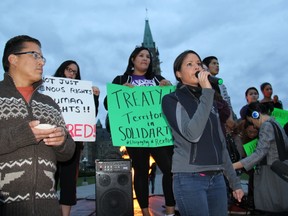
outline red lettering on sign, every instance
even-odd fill
[[[86,139],[87,138],[92,137],[96,137],[96,125],[84,124],[67,124],[66,126],[69,132],[72,137],[82,137]]]

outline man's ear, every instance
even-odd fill
[[[13,65],[15,65],[17,63],[17,59],[16,55],[10,54],[8,58],[9,63]]]

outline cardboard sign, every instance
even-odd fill
[[[88,81],[46,76],[40,90],[42,93],[47,95],[53,98],[56,103],[60,106],[67,128],[71,135],[74,141],[82,141],[91,142],[95,141],[96,135],[96,129],[95,106],[94,99],[92,89],[92,82]]]
[[[162,112],[161,105],[162,97],[167,94],[175,91],[175,86],[167,86],[163,87],[157,86],[136,86],[132,88],[127,86],[112,84],[107,84],[107,94],[109,119],[113,145],[115,146],[138,147],[158,147],[172,145],[173,143],[171,131],[169,126],[166,121]]]

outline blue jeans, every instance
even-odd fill
[[[173,187],[175,199],[178,206],[179,210],[181,216],[224,216],[228,214],[226,185],[223,174],[221,173],[214,175],[201,175],[197,173],[173,173]]]

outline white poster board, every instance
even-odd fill
[[[41,93],[48,95],[54,99],[54,100],[60,107],[68,130],[75,142],[76,141],[80,141],[91,142],[95,141],[96,135],[96,127],[95,106],[92,88],[92,82],[90,81],[62,78],[56,77],[46,76],[42,79],[44,80],[43,84],[40,89]]]

